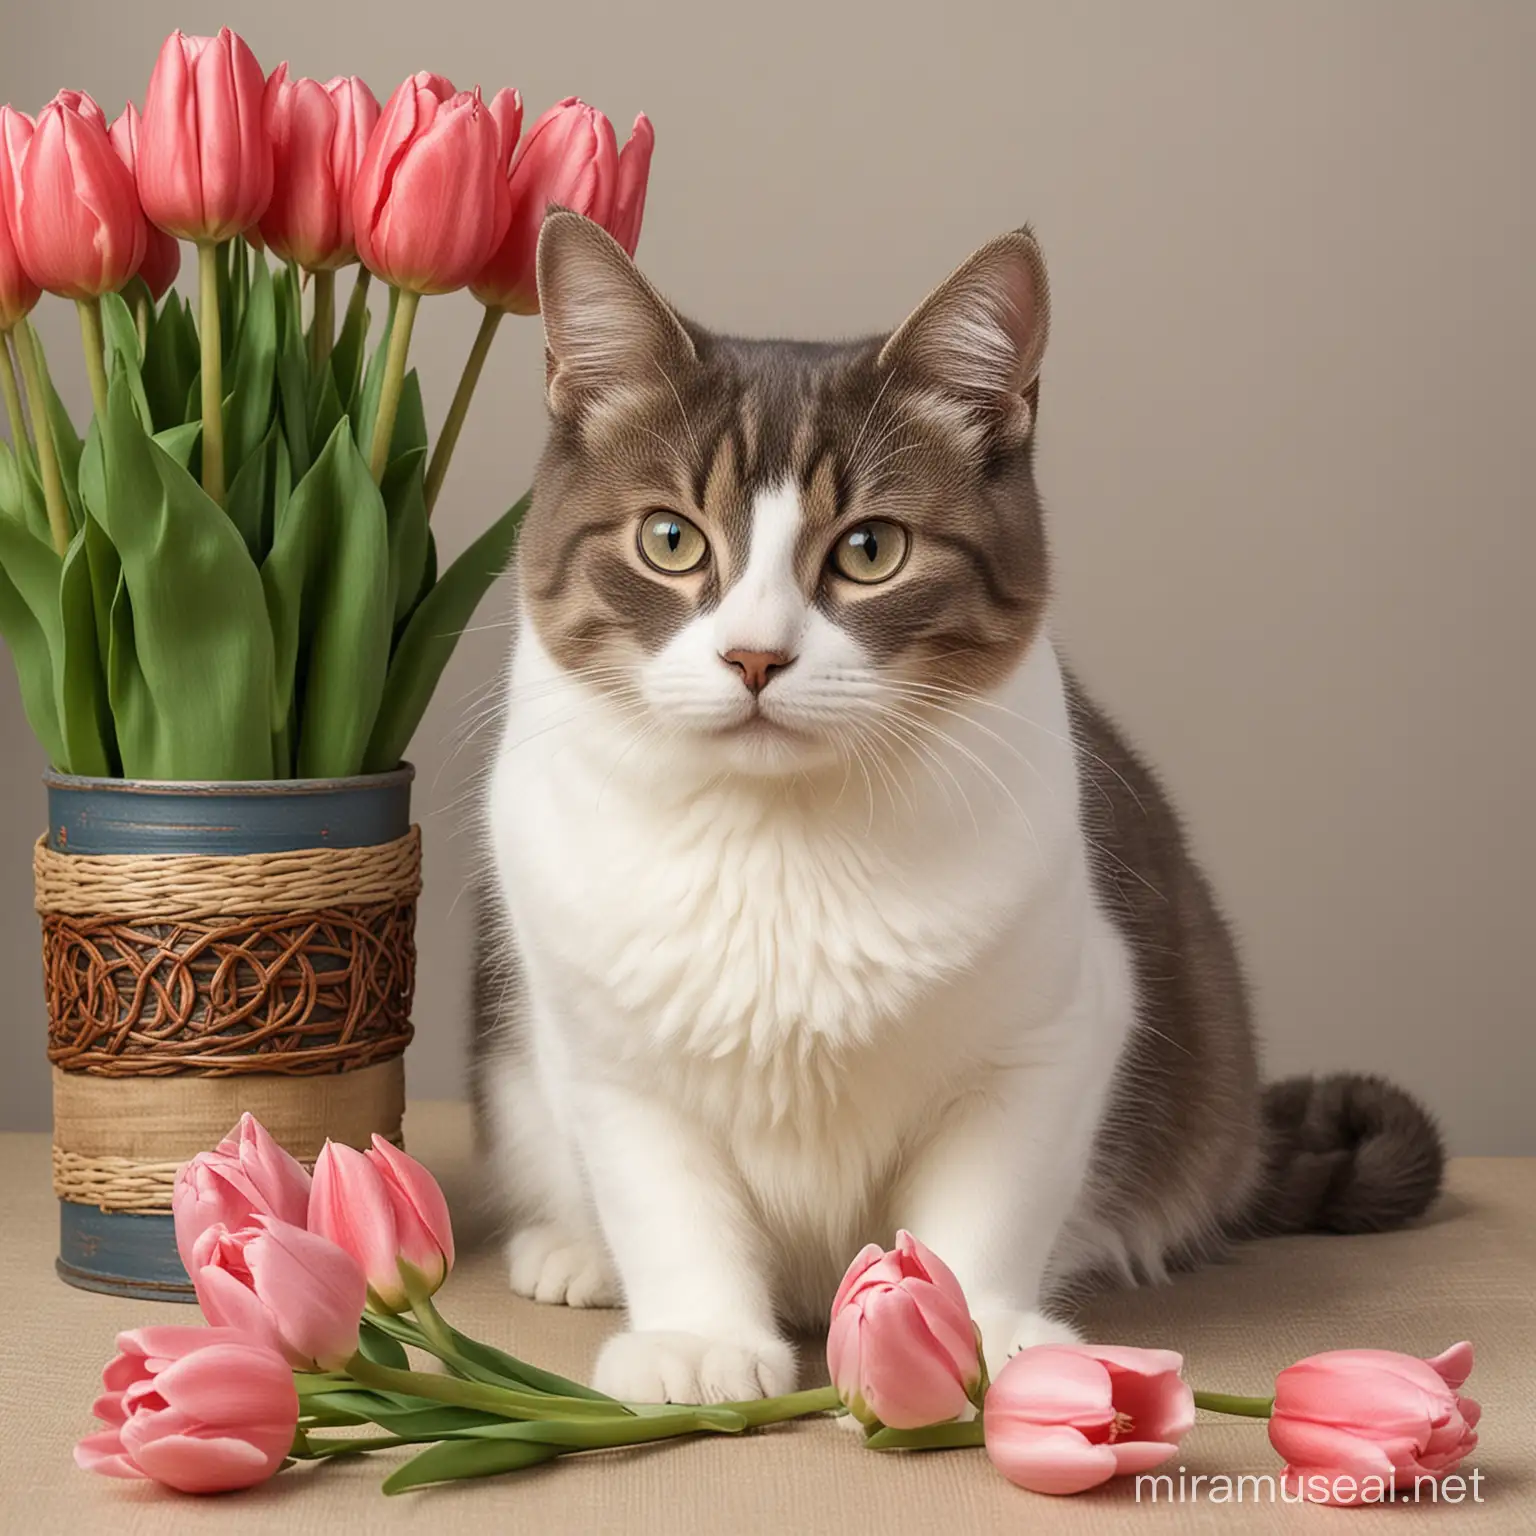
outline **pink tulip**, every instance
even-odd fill
[[[608,226],[609,231],[632,258],[636,252],[642,225],[651,161],[654,148],[654,130],[648,118],[641,114],[635,120],[630,138],[619,154],[618,177],[613,209]]]
[[[22,264],[16,240],[17,216],[15,204],[17,164],[34,130],[33,120],[8,105],[0,106],[0,332],[8,331],[34,308],[42,292]]]
[[[1433,1477],[1453,1471],[1477,1444],[1478,1402],[1456,1391],[1473,1370],[1473,1346],[1462,1341],[1430,1360],[1388,1351],[1349,1348],[1311,1356],[1280,1372],[1269,1429],[1271,1443],[1287,1462],[1284,1474],[1287,1492],[1312,1501],[1348,1504],[1377,1501],[1391,1489],[1412,1486],[1417,1477]]]
[[[266,82],[260,64],[243,40],[224,27],[214,39],[173,32],[162,47],[146,94],[138,156],[138,184],[144,210],[151,222],[178,238],[205,242],[225,240],[256,223],[267,207],[273,188],[273,155],[264,125],[263,104]]]
[[[87,93],[64,88],[55,94],[54,102],[62,106],[68,111],[87,117],[104,129],[108,127],[104,112],[97,102]]]
[[[181,248],[177,240],[154,225],[148,225],[145,255],[137,274],[147,285],[153,298],[158,301],[172,285],[179,273],[181,262]],[[109,137],[120,158],[131,174],[136,174],[140,120],[136,107],[130,102],[109,129]]]
[[[317,1161],[309,1208],[309,1227],[347,1251],[358,1263],[367,1279],[372,1304],[382,1311],[398,1312],[409,1305],[401,1265],[411,1266],[429,1295],[440,1287],[454,1263],[453,1235],[447,1204],[434,1178],[422,1165],[375,1134],[372,1149],[365,1153],[328,1141]]]
[[[519,92],[511,88],[504,88],[493,97],[489,109],[498,129],[498,140],[499,162],[504,173],[509,172],[514,153],[519,140],[523,115],[523,103]]]
[[[340,1369],[357,1352],[360,1320],[367,1297],[364,1276],[353,1258],[323,1236],[271,1217],[257,1215],[245,1226],[233,1231],[221,1222],[207,1228],[196,1241],[189,1270],[203,1315],[211,1324],[235,1328],[278,1349],[295,1370]]]
[[[266,86],[267,127],[274,154],[274,187],[272,199],[260,221],[259,232],[265,247],[282,259],[290,259],[309,270],[332,270],[357,260],[352,221],[352,199],[356,176],[381,109],[367,85],[358,77],[338,77],[324,84],[309,78],[289,79],[285,62],[273,72]]]
[[[14,234],[23,266],[41,288],[68,298],[89,299],[119,289],[137,272],[146,250],[147,230],[132,175],[113,148],[100,107],[80,93],[63,92],[44,108],[16,167]]]
[[[976,1331],[958,1280],[937,1256],[903,1230],[889,1253],[869,1244],[852,1262],[834,1298],[827,1348],[830,1378],[850,1412],[868,1427],[917,1428],[954,1419],[979,1397],[982,1375]]]
[[[511,217],[504,237],[471,286],[474,295],[487,306],[521,314],[538,313],[536,256],[539,232],[547,209],[555,204],[582,214],[608,229],[632,256],[638,241],[654,136],[649,120],[641,114],[622,153],[618,151],[613,126],[606,116],[573,97],[560,102],[540,116],[517,152],[510,171]]]
[[[1176,1453],[1180,1439],[1194,1424],[1193,1392],[1181,1378],[1182,1356],[1169,1351],[1097,1346],[1043,1345],[1025,1349],[1010,1358],[986,1394],[983,1413],[985,1445],[992,1463],[1013,1483],[1036,1492],[1058,1494],[1079,1493],[1117,1476],[1145,1472]]]
[[[190,1273],[196,1241],[208,1227],[220,1222],[232,1231],[249,1225],[254,1216],[265,1215],[301,1228],[306,1222],[311,1179],[303,1167],[275,1141],[255,1117],[246,1112],[236,1127],[211,1151],[198,1154],[180,1169],[173,1191],[172,1203],[178,1251]]]
[[[117,1335],[118,1354],[103,1370],[104,1395],[97,1399],[92,1412],[109,1427],[78,1442],[74,1455],[78,1466],[110,1477],[154,1480],[185,1493],[211,1493],[247,1488],[277,1472],[293,1443],[300,1408],[291,1371],[278,1353],[229,1329],[153,1325]]]
[[[499,244],[509,218],[509,196],[502,166],[502,128],[476,92],[454,92],[444,77],[421,73],[402,83],[386,104],[356,177],[353,208],[356,247],[364,265],[393,285],[422,294],[444,293],[466,286]]]

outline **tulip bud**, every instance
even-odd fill
[[[1195,1422],[1194,1394],[1181,1377],[1182,1357],[1170,1351],[1123,1347],[1044,1345],[1023,1349],[1009,1359],[986,1393],[983,1415],[986,1451],[996,1468],[1013,1483],[1035,1492],[1062,1494],[1080,1493],[1118,1476],[1144,1473],[1177,1453],[1179,1442]]]
[[[403,83],[386,104],[357,175],[353,207],[356,247],[363,264],[394,286],[420,294],[444,293],[466,286],[501,241],[510,211],[502,154],[503,130],[476,92],[453,93],[450,81],[422,72]]]
[[[139,268],[146,250],[147,232],[133,177],[111,144],[101,109],[81,93],[63,92],[45,107],[19,161],[14,205],[16,242],[23,266],[41,288],[68,298],[90,299],[121,288]]]
[[[352,199],[357,174],[381,108],[365,83],[356,77],[338,77],[325,84],[308,78],[289,79],[285,62],[269,78],[266,91],[266,121],[274,156],[274,191],[259,226],[261,242],[274,254],[312,271],[336,269],[358,259],[353,236]]]
[[[373,1149],[366,1153],[328,1141],[317,1161],[309,1207],[309,1227],[349,1253],[361,1267],[369,1288],[371,1306],[380,1311],[400,1312],[410,1305],[401,1265],[410,1265],[429,1295],[441,1286],[453,1264],[454,1250],[450,1218],[440,1189],[427,1169],[376,1135]]]
[[[212,1325],[233,1327],[278,1349],[294,1369],[306,1371],[341,1369],[358,1350],[360,1320],[367,1299],[365,1279],[353,1258],[325,1237],[271,1217],[257,1215],[237,1231],[219,1222],[207,1228],[196,1241],[189,1270],[203,1315]]]
[[[252,1487],[280,1469],[292,1446],[300,1409],[291,1370],[281,1354],[230,1329],[157,1325],[118,1334],[116,1357],[103,1369],[103,1391],[92,1411],[107,1428],[78,1442],[74,1460],[83,1469],[122,1479],[150,1479],[185,1493],[214,1493]]]
[[[471,285],[474,295],[487,306],[520,314],[538,313],[536,260],[539,232],[549,206],[557,205],[580,213],[609,230],[632,256],[638,240],[654,136],[649,120],[641,115],[622,154],[618,151],[612,123],[605,115],[572,96],[553,106],[537,120],[515,155],[510,172],[511,215],[505,236]]]
[[[179,238],[203,242],[223,241],[257,223],[272,196],[273,158],[264,123],[263,104],[266,82],[261,67],[244,41],[224,27],[215,38],[191,37],[175,31],[162,46],[146,95],[138,154],[138,184],[145,213],[154,224]]]
[[[834,1298],[827,1347],[829,1374],[845,1406],[865,1427],[920,1428],[954,1419],[981,1396],[983,1377],[976,1332],[959,1281],[937,1256],[903,1230],[891,1252],[870,1244],[853,1261]]]
[[[1268,1430],[1270,1441],[1287,1463],[1281,1481],[1288,1498],[1344,1504],[1383,1500],[1391,1489],[1417,1487],[1419,1479],[1449,1475],[1476,1446],[1481,1406],[1458,1390],[1472,1370],[1473,1347],[1465,1341],[1428,1360],[1390,1351],[1349,1349],[1314,1354],[1279,1373]],[[1373,1479],[1375,1496],[1364,1486]]]
[[[34,308],[42,291],[22,264],[17,242],[16,169],[20,157],[34,130],[32,119],[8,105],[0,106],[0,332],[8,331]]]
[[[179,1170],[173,1190],[172,1203],[178,1252],[190,1273],[196,1241],[208,1227],[220,1222],[233,1231],[245,1227],[259,1214],[301,1227],[305,1224],[310,1192],[310,1176],[296,1159],[279,1146],[258,1120],[247,1111],[236,1126],[213,1150],[198,1154]]]
[[[179,273],[181,262],[180,244],[175,238],[153,225],[148,225],[145,255],[136,275],[143,279],[156,302],[169,290]],[[136,107],[130,102],[109,128],[109,137],[115,150],[131,174],[136,175],[140,120]]]

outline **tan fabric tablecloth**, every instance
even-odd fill
[[[1091,1333],[1105,1341],[1173,1347],[1186,1353],[1190,1380],[1212,1390],[1263,1393],[1278,1369],[1308,1352],[1350,1344],[1431,1353],[1464,1336],[1474,1340],[1479,1358],[1469,1389],[1484,1405],[1479,1504],[1341,1511],[1246,1503],[1135,1504],[1128,1482],[1067,1500],[1030,1495],[1002,1481],[979,1451],[879,1456],[829,1420],[763,1432],[743,1441],[695,1441],[562,1461],[515,1475],[384,1499],[377,1484],[403,1453],[289,1470],[258,1491],[202,1501],[78,1473],[69,1447],[93,1426],[87,1411],[116,1330],[154,1321],[194,1320],[193,1310],[71,1291],[53,1275],[57,1220],[45,1136],[0,1135],[0,1275],[7,1312],[0,1340],[0,1529],[7,1533],[101,1532],[137,1536],[187,1531],[343,1533],[442,1528],[549,1533],[724,1533],[899,1533],[903,1536],[965,1536],[972,1532],[1252,1531],[1401,1530],[1406,1526],[1505,1533],[1536,1529],[1536,1159],[1463,1159],[1453,1165],[1447,1197],[1418,1229],[1373,1237],[1272,1239],[1166,1287],[1102,1297],[1087,1312]],[[466,1109],[457,1104],[417,1103],[406,1116],[409,1146],[441,1176],[457,1212],[462,1260],[442,1299],[446,1313],[467,1331],[559,1371],[582,1376],[618,1315],[544,1307],[513,1297],[477,1209]],[[1277,1471],[1261,1421],[1203,1419],[1182,1448],[1187,1475]],[[806,1349],[808,1383],[820,1368],[814,1345]]]

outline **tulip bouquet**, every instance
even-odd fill
[[[502,89],[488,103],[433,73],[407,79],[382,108],[361,79],[294,79],[283,64],[267,77],[246,43],[226,29],[213,39],[171,35],[160,52],[140,115],[131,103],[113,124],[85,93],[62,90],[36,117],[0,106],[0,374],[10,445],[0,444],[0,628],[16,660],[27,717],[56,769],[80,775],[183,779],[336,778],[398,764],[470,614],[505,564],[526,500],[517,502],[441,572],[430,520],[479,375],[503,314],[536,314],[535,245],[546,206],[559,202],[602,222],[632,253],[639,235],[653,136],[643,115],[621,152],[609,120],[572,97],[549,109],[522,140],[519,93]],[[422,297],[470,287],[485,315],[434,448],[409,351]],[[76,303],[94,413],[82,435],[62,405],[29,315],[45,290]],[[196,248],[197,305],[175,293],[183,241]],[[387,316],[371,345],[370,280],[388,284]],[[345,310],[338,315],[337,273],[357,269]]]
[[[1161,1465],[1193,1426],[1196,1408],[1268,1418],[1288,1498],[1364,1503],[1453,1471],[1476,1444],[1477,1403],[1457,1391],[1472,1369],[1472,1346],[1462,1343],[1427,1361],[1385,1351],[1345,1350],[1315,1356],[1281,1372],[1273,1398],[1196,1394],[1183,1379],[1181,1356],[1164,1350],[1103,1346],[1038,1346],[1013,1355],[990,1386],[963,1291],[943,1261],[904,1231],[889,1253],[871,1245],[853,1261],[835,1297],[827,1345],[831,1386],[765,1399],[709,1405],[627,1404],[468,1337],[446,1321],[433,1300],[454,1267],[455,1247],[447,1203],[429,1171],[380,1137],[368,1151],[327,1143],[311,1176],[248,1114],[224,1141],[180,1170],[173,1202],[177,1243],[209,1327],[154,1326],[121,1333],[92,1412],[104,1426],[75,1447],[79,1466],[113,1477],[152,1480],[192,1494],[251,1487],[291,1463],[423,1446],[385,1477],[384,1492],[512,1471],[586,1451],[706,1434],[738,1435],[760,1426],[846,1411],[863,1426],[870,1448],[886,1451],[981,1447],[1010,1481],[1040,1493],[1070,1494]],[[435,1357],[438,1370],[415,1369],[411,1353]]]

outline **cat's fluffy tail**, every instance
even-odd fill
[[[1378,1231],[1399,1226],[1423,1213],[1441,1190],[1445,1157],[1439,1130],[1429,1112],[1411,1095],[1378,1076],[1340,1073],[1323,1077],[1295,1077],[1267,1085],[1263,1097],[1267,1169],[1249,1220],[1258,1236],[1311,1231],[1350,1233]]]

